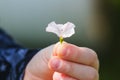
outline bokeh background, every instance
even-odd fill
[[[55,43],[58,42],[58,37],[57,37],[51,33],[48,33],[45,31],[46,25],[52,21],[56,21],[54,22],[63,24],[69,21],[70,22],[74,23],[76,26],[75,31],[76,29],[76,34],[71,37],[64,40],[66,41],[74,44],[80,46],[88,47],[94,49],[98,54],[98,55],[100,62],[100,72],[99,70],[100,76],[100,80],[120,80],[120,35],[119,37],[120,31],[120,0],[0,0],[0,28],[2,28],[13,37],[14,37],[15,41],[22,45],[29,48],[43,48]]]

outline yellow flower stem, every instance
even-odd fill
[[[63,37],[61,37],[59,38],[61,45],[64,40]]]

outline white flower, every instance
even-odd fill
[[[51,32],[55,33],[58,37],[63,37],[64,38],[72,36],[75,32],[74,27],[75,29],[75,25],[73,23],[69,22],[68,22],[64,24],[57,24],[54,22],[50,22],[52,23],[49,23],[46,29],[47,32]]]
[[[66,38],[72,36],[75,32],[74,27],[75,29],[75,25],[73,23],[69,22],[68,22],[64,24],[57,24],[54,22],[50,22],[52,23],[49,23],[46,29],[47,32],[51,32],[56,34],[60,39],[61,44],[63,40],[63,38]]]

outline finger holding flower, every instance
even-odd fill
[[[66,38],[72,36],[74,33],[75,35],[75,29],[74,31],[75,25],[73,23],[69,22],[68,22],[64,24],[56,24],[55,22],[51,22],[46,29],[47,32],[52,32],[56,34],[60,39],[60,43],[57,44],[54,49],[53,55],[50,60],[48,65],[50,66],[48,67],[54,71],[56,72],[53,75],[53,80],[98,80],[99,77],[98,72],[99,64],[98,59],[96,53],[92,50],[88,48],[83,47],[79,47],[75,45],[69,43],[63,42],[63,38]]]

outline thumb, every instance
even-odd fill
[[[40,78],[44,80],[51,80],[53,79],[49,79],[52,77],[53,73],[53,72],[50,68],[49,70],[48,63],[49,61],[53,52],[54,45],[50,45],[52,46],[49,46],[39,51],[31,60],[28,64],[25,71],[25,75],[29,74],[30,78],[31,76],[36,77],[39,79]],[[33,80],[35,80],[34,77]]]

